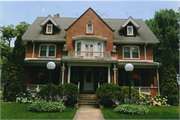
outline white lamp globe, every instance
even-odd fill
[[[125,66],[125,70],[128,71],[133,71],[134,67],[131,63],[127,63]]]
[[[55,69],[56,66],[54,62],[48,62],[47,65],[47,69],[51,70]]]

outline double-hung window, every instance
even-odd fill
[[[87,33],[93,33],[93,24],[92,23],[88,23],[87,26]]]
[[[123,49],[123,58],[138,58],[136,59],[140,58],[140,54],[139,47],[137,46],[124,46]]]
[[[77,45],[77,55],[81,55],[81,42],[78,42]]]
[[[55,57],[56,55],[56,45],[48,44],[42,44],[44,45],[40,45],[39,54],[40,57]]]
[[[46,34],[52,34],[53,29],[53,25],[51,24],[47,24],[46,29]]]
[[[127,26],[127,35],[133,35],[133,26]]]

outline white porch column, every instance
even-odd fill
[[[62,85],[64,82],[64,73],[65,69],[64,64],[63,62],[63,67],[61,67],[62,71]]]
[[[157,78],[158,90],[158,94],[160,94],[160,90],[159,81],[159,77],[158,68],[156,69],[157,71]]]
[[[68,83],[70,83],[70,76],[71,66],[68,66]]]
[[[111,83],[110,74],[110,66],[108,66],[108,83]]]
[[[113,68],[114,74],[114,82],[116,85],[116,72],[117,70],[115,62],[114,65],[114,70]]]

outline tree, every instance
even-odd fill
[[[156,11],[153,19],[147,20],[145,21],[147,25],[148,25],[151,30],[155,35],[160,42],[159,44],[153,45],[153,53],[154,61],[161,62],[163,62],[162,56],[163,54],[163,52],[166,46],[165,45],[166,41],[169,41],[172,49],[172,56],[174,60],[173,63],[177,71],[178,71],[179,65],[179,44],[178,46],[179,40],[178,34],[179,32],[179,27],[178,23],[179,13],[177,13],[172,9],[167,10],[167,9],[164,10]]]
[[[10,47],[10,43],[12,39],[12,38],[16,37],[17,34],[16,29],[15,29],[13,24],[10,25],[9,24],[6,28],[5,26],[0,27],[0,30],[2,34],[2,39],[1,37],[2,41],[7,42],[8,42],[9,47]]]
[[[25,21],[21,22],[20,23],[20,24],[16,26],[17,34],[22,36],[28,28],[30,25],[30,24],[25,22]]]
[[[14,28],[14,24],[13,26],[12,24],[7,26],[7,27],[4,26],[0,27],[0,31],[2,35],[0,45],[1,49],[1,53],[2,67],[1,66],[2,71],[1,82],[5,82],[9,71],[10,70],[9,66],[12,54],[12,49],[14,48],[10,47],[10,43],[12,39],[18,37],[16,36],[20,35],[22,36],[30,25],[30,24],[27,23],[23,21],[24,22],[19,22],[21,23]],[[25,47],[25,44],[24,45]]]
[[[178,83],[176,79],[177,79],[176,76],[177,75],[172,60],[173,62],[172,49],[170,43],[167,39],[165,42],[164,40],[165,44],[165,49],[164,49],[162,57],[163,61],[162,60],[163,66],[162,71],[163,75],[162,76],[161,93],[163,96],[167,96],[168,98],[168,103],[172,105],[178,105],[179,103],[179,96]]]
[[[17,94],[22,91],[22,86],[23,76],[24,66],[23,62],[24,64],[25,52],[25,48],[23,44],[22,45],[22,40],[21,35],[19,35],[16,40],[15,43],[15,47],[13,48],[13,52],[11,61],[10,66],[9,74],[6,81],[4,86],[4,90],[3,94],[5,102],[6,101],[14,101],[16,97]]]

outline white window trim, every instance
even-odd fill
[[[123,54],[122,52],[123,58],[124,59],[140,59],[140,50],[139,46],[130,45],[126,45],[122,47],[122,50]],[[124,58],[124,47],[129,47],[130,49],[130,58]],[[132,55],[132,47],[137,47],[138,49],[138,58],[133,58]]]
[[[87,23],[86,26],[86,33],[93,33],[93,24],[91,23]],[[88,25],[91,24],[92,26],[92,32],[88,32]]]
[[[46,34],[52,34],[53,28],[53,24],[47,24],[46,27]],[[48,32],[48,26],[51,26],[51,32]]]
[[[128,25],[127,28],[127,35],[134,35],[133,26]],[[132,34],[129,34],[128,29],[129,28],[133,29],[132,30]]]
[[[56,57],[56,46],[55,44],[40,44],[39,49],[39,53],[38,57]],[[55,56],[50,56],[48,55],[49,51],[49,46],[55,46],[55,55],[54,53]],[[40,56],[41,48],[42,45],[46,45],[47,47],[46,52],[46,56]]]

